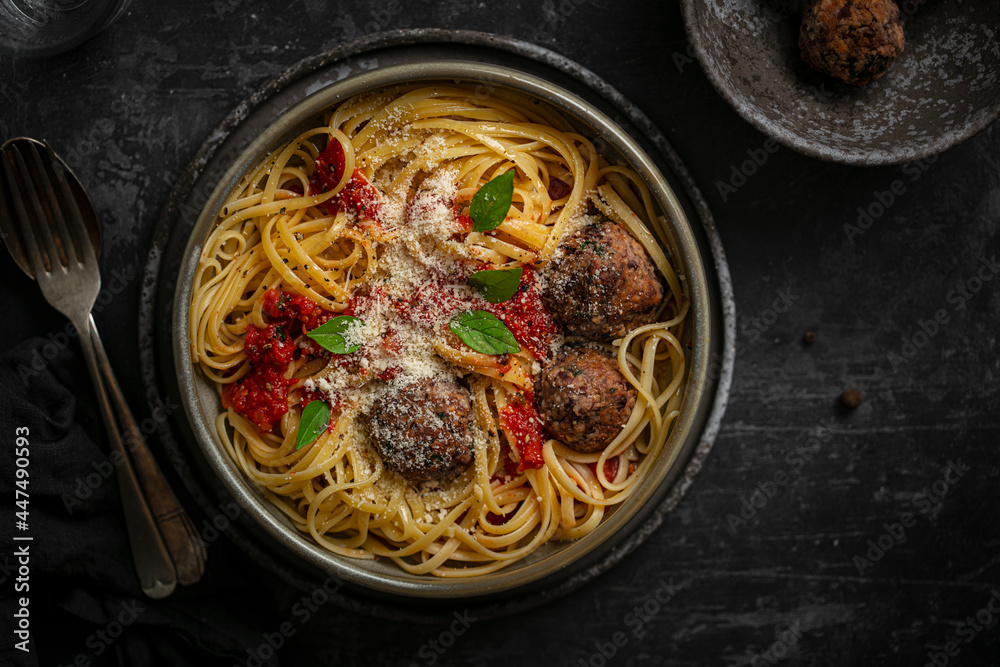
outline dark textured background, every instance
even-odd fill
[[[609,665],[920,664],[956,638],[961,652],[947,664],[998,664],[1000,645],[996,619],[971,637],[963,621],[985,607],[1000,576],[1000,525],[997,521],[1000,292],[997,231],[1000,220],[1000,131],[996,124],[930,163],[865,169],[823,163],[780,147],[735,193],[718,187],[766,141],[723,102],[690,57],[678,7],[665,2],[418,2],[396,3],[249,0],[136,2],[127,16],[79,49],[38,62],[0,57],[0,139],[22,134],[48,140],[88,186],[105,226],[104,282],[117,275],[126,286],[96,317],[121,380],[132,397],[144,396],[137,367],[137,312],[142,268],[156,218],[176,180],[203,141],[232,108],[270,77],[303,58],[371,30],[373,17],[389,28],[446,27],[498,32],[549,47],[602,75],[651,117],[686,161],[714,211],[731,266],[739,313],[739,346],[730,405],[714,451],[680,506],[647,542],[613,570],[557,603],[502,620],[475,622],[435,664],[541,664],[563,665],[604,664],[599,649],[625,637]],[[429,664],[447,626],[375,621],[328,607],[298,630],[281,651],[281,664]],[[209,593],[216,604],[227,602],[257,638],[279,626],[302,593],[271,580],[223,540],[211,544],[209,573],[199,590],[182,591],[181,602]],[[0,259],[1,347],[63,329],[64,323],[5,255]],[[67,629],[38,624],[36,639],[55,662],[72,658],[90,631],[84,621]],[[916,520],[879,560],[859,573],[856,558],[909,511]],[[896,198],[863,234],[850,238],[844,229],[898,180]],[[969,468],[941,497],[922,495],[944,476],[950,461]],[[865,402],[850,414],[836,405],[847,386],[861,389]],[[658,586],[671,580],[680,587],[665,606],[649,602]],[[745,524],[733,520],[758,488],[756,513]],[[634,609],[646,603],[655,613],[639,622]],[[926,325],[940,309],[948,320],[936,328]],[[810,347],[800,342],[806,329],[819,335]],[[70,360],[82,378],[79,354]]]

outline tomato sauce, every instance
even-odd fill
[[[336,426],[337,422],[335,417],[340,411],[344,402],[343,396],[338,395],[331,401],[328,394],[308,390],[302,392],[300,402],[300,407],[303,411],[312,401],[318,400],[326,402],[330,409],[331,417],[327,427],[327,432],[332,432]]]
[[[445,285],[434,282],[429,282],[421,287],[413,297],[405,302],[401,311],[401,316],[409,322],[431,326],[443,317],[449,317],[461,311],[474,309],[480,307],[478,299],[472,298],[454,290],[448,289]]]
[[[238,383],[227,385],[223,391],[223,405],[232,406],[236,412],[247,418],[263,431],[270,431],[277,422],[288,410],[288,386],[296,381],[284,378],[282,369],[273,365],[265,364],[256,367]]]
[[[543,359],[547,357],[554,337],[558,330],[550,315],[535,281],[533,270],[529,267],[524,267],[518,289],[511,299],[497,304],[489,304],[485,309],[501,319],[521,345],[529,349],[536,358]]]
[[[525,392],[511,396],[509,401],[499,412],[501,425],[514,441],[511,445],[519,454],[518,472],[523,472],[528,469],[541,467],[545,464],[542,455],[542,421],[535,407],[532,392]]]
[[[288,388],[297,380],[284,378],[291,363],[305,352],[311,359],[330,354],[311,341],[304,347],[300,347],[296,340],[302,332],[316,328],[333,316],[302,295],[288,293],[273,287],[262,296],[262,309],[269,322],[263,329],[250,323],[245,334],[245,351],[252,370],[235,384],[227,385],[223,391],[223,404],[252,421],[261,431],[270,431],[281,417],[288,411]]]
[[[604,476],[609,482],[613,482],[618,473],[619,467],[619,460],[617,456],[616,457],[607,459],[604,466]],[[634,473],[637,467],[637,463],[630,460],[628,467],[626,478]],[[590,462],[588,466],[596,478],[597,476],[597,462]]]
[[[340,205],[343,209],[353,213],[363,219],[369,219],[380,220],[381,208],[378,192],[370,183],[361,169],[355,169],[351,179],[338,195]]]
[[[361,169],[355,169],[349,181],[337,195],[323,205],[332,215],[341,210],[353,213],[360,218],[367,219],[380,220],[381,207],[378,192],[370,183]],[[332,139],[324,151],[318,155],[315,162],[317,168],[310,179],[309,195],[314,195],[329,191],[337,186],[343,178],[346,167],[346,159],[341,142]]]
[[[609,482],[614,480],[618,472],[619,464],[618,457],[606,459],[604,466],[604,476]],[[597,462],[592,462],[588,464],[588,466],[596,478],[598,474],[597,469]]]
[[[516,509],[504,515],[498,515],[493,512],[488,512],[486,516],[487,522],[494,526],[503,525],[515,515],[517,510]]]
[[[457,214],[455,218],[459,232],[462,233],[468,233],[474,231],[474,224],[469,214]]]
[[[508,477],[516,477],[518,473],[517,469],[518,463],[514,460],[514,456],[510,447],[506,440],[501,440],[501,448],[500,457],[503,462],[506,473]],[[501,477],[499,470],[491,479],[491,482],[496,480]]]
[[[468,233],[474,231],[474,223],[471,217],[470,212],[471,200],[458,200],[453,204],[452,209],[459,233]]]
[[[292,360],[297,346],[290,333],[287,322],[278,321],[261,329],[253,325],[248,326],[245,338],[245,350],[251,365],[272,365],[278,367],[286,367]]]
[[[325,149],[315,159],[316,170],[313,175],[319,182],[323,189],[319,192],[324,192],[336,187],[342,179],[346,168],[346,156],[341,142],[335,139],[331,139]]]

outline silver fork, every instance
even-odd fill
[[[9,184],[15,218],[25,253],[28,257],[36,279],[47,301],[70,320],[78,333],[85,360],[92,379],[105,427],[121,463],[116,468],[131,549],[142,589],[150,597],[161,598],[170,594],[178,584],[175,568],[142,491],[114,418],[110,401],[104,385],[93,339],[90,314],[100,290],[101,282],[96,256],[81,214],[58,160],[45,160],[51,165],[52,178],[46,168],[34,142],[26,143],[26,156],[15,146],[9,147],[2,160],[5,178]]]

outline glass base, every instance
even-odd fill
[[[122,15],[129,5],[130,0],[0,0],[0,51],[19,57],[40,57],[52,55],[71,49],[97,34]]]

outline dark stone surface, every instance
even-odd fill
[[[719,97],[690,56],[678,9],[673,3],[511,2],[496,6],[479,3],[353,3],[240,1],[154,3],[138,0],[129,15],[72,53],[34,62],[0,58],[0,137],[25,135],[48,139],[88,186],[105,226],[105,284],[122,286],[96,318],[126,391],[141,411],[136,315],[141,270],[153,225],[178,175],[220,120],[256,87],[299,59],[376,28],[457,27],[507,34],[550,47],[607,78],[654,120],[686,160],[713,208],[731,264],[739,311],[739,343],[732,396],[722,431],[707,464],[682,502],[648,541],[607,574],[560,601],[510,618],[477,623],[457,637],[446,626],[377,621],[325,607],[305,624],[290,611],[301,595],[236,558],[227,566],[244,569],[248,585],[261,586],[260,608],[247,613],[265,634],[291,620],[297,631],[281,650],[282,664],[501,664],[601,665],[601,648],[619,665],[924,664],[953,640],[958,657],[939,656],[937,664],[996,664],[1000,646],[995,613],[987,626],[968,625],[1000,584],[1000,525],[996,520],[1000,391],[997,347],[1000,197],[1000,133],[996,124],[934,160],[894,167],[856,168],[827,164],[769,144]],[[42,302],[35,288],[5,256],[0,262],[4,311],[0,346],[64,329],[64,320]],[[842,409],[838,397],[847,388],[858,388],[865,398],[856,411]],[[860,571],[857,563],[879,539],[888,549]],[[754,155],[761,163],[748,178],[733,176]],[[874,212],[868,229],[857,228],[859,206]],[[896,541],[885,528],[906,519],[905,537]],[[210,561],[231,553],[219,542],[210,548]],[[967,467],[959,478],[946,472],[952,462]],[[38,641],[83,642],[84,634]],[[806,329],[818,333],[811,346],[802,343]]]

